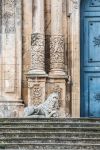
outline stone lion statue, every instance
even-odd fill
[[[37,115],[41,116],[41,115],[47,118],[54,117],[58,117],[58,112],[57,111],[59,107],[59,101],[58,103],[59,98],[58,93],[54,93],[50,94],[46,101],[43,103],[37,106],[31,105],[33,106],[29,106],[24,109],[24,117],[33,116]]]

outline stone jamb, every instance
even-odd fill
[[[70,17],[70,23],[69,25],[71,29],[70,36],[71,36],[70,41],[71,39],[70,44],[71,42],[70,47],[72,55],[72,117],[80,117],[80,0],[72,0],[70,1],[69,2],[69,8],[68,17]]]

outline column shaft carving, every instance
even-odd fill
[[[45,62],[44,64],[45,56],[44,48],[45,46],[45,39],[43,34],[35,33],[33,33],[31,37],[31,59],[32,57],[31,64],[31,72],[33,75],[36,71],[37,74],[43,74],[41,73],[45,74],[45,70],[44,72],[45,68]]]
[[[44,0],[34,0],[33,7],[34,5],[33,18],[33,32],[31,36],[31,68],[29,72],[29,74],[34,75],[43,75],[47,74],[45,72],[45,43],[44,28]]]
[[[51,32],[50,47],[50,71],[49,75],[53,77],[54,76],[65,76],[64,67],[64,38],[62,32],[62,0],[51,0]]]
[[[57,69],[62,70],[64,69],[64,39],[62,35],[56,35],[58,36],[53,35],[55,36],[51,36],[50,45],[50,50],[51,64],[50,69],[53,70],[57,70],[55,69],[59,70]]]

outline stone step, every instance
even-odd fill
[[[95,144],[100,144],[100,138],[81,138],[77,137],[79,138],[74,137],[68,138],[70,137],[52,137],[54,138],[48,137],[40,137],[42,138],[38,137],[39,138],[35,137],[19,137],[17,138],[0,138],[0,143],[21,143],[25,144],[23,143],[31,143],[29,144],[34,143],[34,144],[41,143],[54,143],[56,144],[61,143],[65,143],[69,144],[73,143],[74,145],[74,143],[83,144],[92,144],[90,143]]]
[[[96,118],[89,118],[91,119],[87,118],[0,118],[0,122],[2,123],[5,122],[9,123],[10,122],[22,122],[20,123],[25,122],[85,122],[96,123],[100,123],[100,119],[98,118],[94,119]]]
[[[81,131],[84,132],[82,131],[87,132],[95,132],[100,133],[100,127],[26,127],[22,126],[24,127],[0,127],[0,132],[4,132],[4,133],[9,131],[10,132],[17,132],[15,133],[20,132],[25,132],[23,131],[31,132],[29,131],[33,132],[34,132],[34,131],[38,133],[38,132],[42,131],[40,132],[44,132],[43,133],[48,131],[49,132],[55,132],[55,131],[59,133],[60,132],[62,131],[65,132],[71,131],[72,133],[72,131],[77,132]]]
[[[100,144],[80,144],[82,143],[78,144],[79,143],[75,144],[70,144],[72,143],[68,144],[62,143],[57,144],[53,143],[36,143],[38,144],[30,143],[32,144],[28,143],[12,143],[14,144],[10,143],[9,144],[7,143],[2,144],[4,143],[0,144],[0,148],[3,149],[22,149],[20,150],[25,149],[23,150],[30,149],[28,150],[33,149],[33,150],[36,149],[40,150],[44,149],[48,149],[46,150],[51,149],[61,149],[59,150],[64,149],[75,149],[73,150],[78,149],[84,149],[95,150],[99,150],[100,148]]]
[[[67,150],[74,149],[72,150],[78,149],[87,150],[85,149],[95,150],[99,150],[100,148],[100,119],[94,119],[80,118],[82,119],[74,118],[61,118],[48,118],[50,119],[44,118],[3,118],[1,119],[0,120],[0,149],[25,149],[23,150],[37,149],[41,150],[43,149],[47,150],[52,149],[58,150],[63,149],[69,149]]]
[[[73,137],[78,138],[76,137],[83,138],[100,138],[100,133],[88,132],[90,133],[86,132],[58,132],[60,133],[56,132],[43,132],[45,133],[41,132],[36,133],[38,132],[28,132],[24,131],[26,132],[7,132],[3,133],[5,132],[0,132],[0,137],[3,138],[8,138],[8,137],[12,138],[17,137],[17,138],[22,137],[38,137],[36,138],[43,137],[52,137],[50,138],[55,137],[70,137],[68,138]]]
[[[100,127],[100,123],[93,122],[95,123],[87,122],[73,122],[75,123],[71,122],[58,122],[60,123],[56,122],[21,122],[23,123],[19,122],[2,122],[4,123],[0,122],[0,127],[3,127],[1,126],[6,127],[24,127],[22,126],[27,127]]]
[[[7,132],[3,133],[5,132],[0,132],[0,137],[3,138],[9,138],[7,137],[13,138],[15,138],[18,137],[16,138],[23,137],[21,138],[26,137],[38,137],[36,138],[43,137],[52,137],[50,138],[55,137],[70,137],[68,138],[73,137],[78,138],[76,137],[83,138],[100,138],[100,133],[91,132],[87,133],[89,132],[58,132],[60,133],[56,132],[28,132],[24,131],[26,132]]]

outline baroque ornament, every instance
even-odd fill
[[[44,68],[44,60],[45,60],[44,56],[44,52],[45,42],[44,35],[42,35],[38,33],[34,33],[33,35],[32,33],[31,40],[31,52],[32,64],[31,68],[32,70],[36,69],[40,69],[44,70],[45,66]]]
[[[37,99],[41,98],[42,92],[42,90],[39,84],[35,84],[33,87],[32,94],[33,100],[36,99]]]
[[[50,62],[51,60],[50,64],[50,68],[53,69],[64,69],[64,37],[61,35],[54,36],[56,35],[52,36],[51,35],[50,44],[50,58],[51,58]]]
[[[29,89],[30,87],[31,96],[31,100],[35,106],[36,105],[37,105],[41,103],[42,89],[40,85],[41,84],[36,83],[38,84],[34,84],[34,82],[29,82],[28,85]]]
[[[93,43],[94,41],[94,46],[96,46],[100,47],[100,34],[98,37],[94,37]]]

